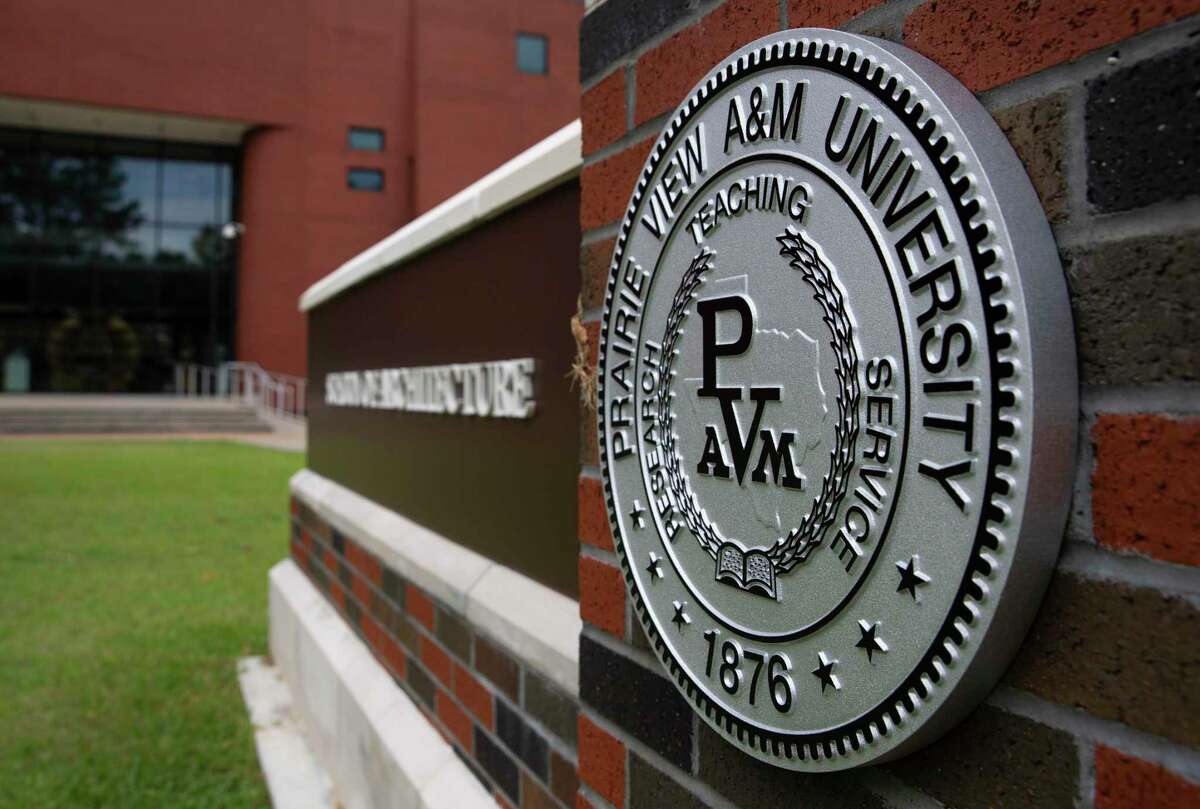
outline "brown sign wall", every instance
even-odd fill
[[[349,290],[309,312],[309,468],[453,540],[573,597],[577,595],[576,480],[578,472],[578,395],[567,382],[575,345],[568,327],[578,296],[579,185],[572,180],[437,248]],[[525,358],[535,358],[535,415],[524,420],[325,406],[324,384],[327,373]]]

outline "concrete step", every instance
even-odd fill
[[[54,422],[45,422],[20,425],[0,425],[0,435],[71,434],[147,434],[170,433],[180,434],[201,433],[269,433],[273,432],[270,426],[262,423],[254,424],[208,423],[173,423],[167,424],[159,422],[119,423],[90,422],[86,423]]]
[[[0,423],[57,420],[86,421],[144,421],[179,422],[192,420],[213,421],[259,421],[258,416],[253,412],[152,412],[92,412],[60,411],[38,413],[32,412],[0,413]]]
[[[96,397],[81,398],[74,402],[67,396],[50,401],[26,404],[12,398],[4,402],[0,409],[0,434],[137,433],[272,433],[271,426],[259,418],[253,408],[227,403],[176,402],[159,400],[152,403],[114,398],[110,407]]]

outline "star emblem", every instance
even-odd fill
[[[916,588],[927,584],[931,579],[917,569],[918,556],[913,556],[907,563],[897,562],[896,566],[900,572],[900,582],[897,588],[897,592],[903,592],[907,590],[914,601],[916,600]]]
[[[836,666],[838,661],[829,659],[823,651],[818,654],[819,666],[811,672],[815,676],[821,681],[822,693],[824,693],[827,687],[831,686],[836,690],[840,690],[841,686],[838,677],[832,674],[832,670]]]
[[[671,620],[681,632],[685,625],[690,624],[691,620],[684,611],[684,607],[687,602],[674,601],[673,605],[675,612],[674,616]]]
[[[635,529],[642,529],[645,523],[643,517],[645,510],[636,498],[633,502],[633,509],[629,512],[629,516],[632,520]]]
[[[869,662],[873,662],[873,653],[877,651],[880,652],[888,652],[888,646],[881,638],[877,637],[877,632],[879,628],[879,621],[872,624],[867,621],[860,619],[858,622],[860,630],[861,636],[860,640],[855,644],[856,648],[864,649],[867,653]]]
[[[646,570],[650,575],[652,582],[663,577],[663,573],[660,568],[661,558],[657,556],[654,552],[650,552],[649,555],[650,562],[646,568]]]

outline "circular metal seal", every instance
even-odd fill
[[[606,496],[622,565],[649,641],[688,702],[728,741],[766,762],[801,771],[837,770],[891,759],[935,739],[988,693],[1019,644],[1040,601],[1059,548],[1074,461],[1076,384],[1071,317],[1054,241],[1022,166],[992,120],[969,92],[933,63],[895,44],[833,31],[802,29],[765,37],[734,53],[707,76],[672,116],[649,156],[621,227],[609,275],[601,339],[599,414]]]

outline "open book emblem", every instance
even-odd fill
[[[720,547],[717,557],[716,577],[718,581],[736,586],[748,591],[760,594],[773,599],[776,595],[775,573],[774,564],[764,551],[757,549],[745,551],[731,542],[726,542]]]

